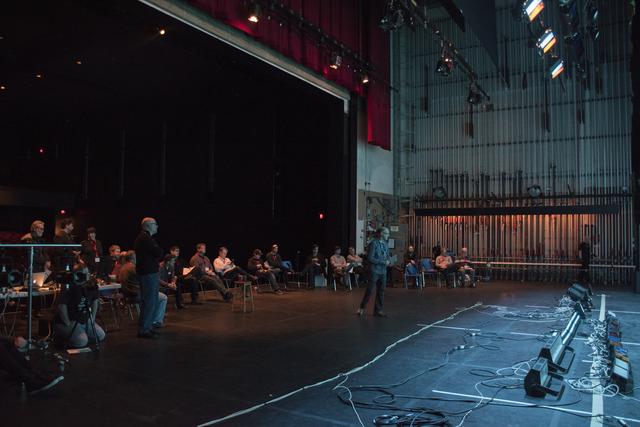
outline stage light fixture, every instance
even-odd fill
[[[453,69],[454,65],[453,58],[447,50],[443,49],[440,57],[436,65],[436,74],[446,77],[450,75]]]
[[[366,74],[362,74],[361,81],[362,84],[368,84],[369,82],[369,76]]]
[[[259,3],[253,2],[249,4],[249,11],[247,19],[251,22],[254,23],[258,23],[262,15],[261,11],[261,7]]]
[[[6,87],[4,85],[0,85],[0,90],[6,90]]]
[[[75,61],[76,66],[77,65],[82,65],[82,61],[78,59]]]
[[[541,36],[537,39],[536,46],[538,47],[540,55],[543,56],[551,50],[557,43],[557,39],[554,33],[551,28],[547,28]]]
[[[480,91],[473,85],[470,85],[468,94],[467,98],[467,102],[472,105],[476,105],[480,104],[484,101],[484,97]]]
[[[40,79],[44,76],[43,75],[39,73],[34,76],[39,79]]]
[[[166,30],[164,28],[160,28],[162,29],[159,29],[158,33],[162,36],[164,36],[166,34]]]
[[[44,155],[45,153],[45,149],[44,147],[40,147],[38,148],[38,152],[40,155]]]
[[[530,22],[533,22],[545,7],[544,1],[540,0],[528,0],[523,3],[523,9]]]
[[[335,70],[336,70],[341,66],[342,62],[342,56],[336,52],[332,52],[331,57],[331,59],[329,67]]]
[[[379,27],[384,31],[392,31],[397,29],[401,27],[404,23],[404,18],[403,14],[401,10],[397,9],[397,10],[392,11],[383,17],[379,22]]]
[[[561,75],[565,70],[565,67],[564,60],[560,58],[553,64],[550,70],[551,80],[555,79]]]
[[[529,187],[528,186],[527,191],[530,197],[535,198],[539,198],[542,194],[542,188],[538,185],[533,185]]]
[[[433,194],[435,199],[440,200],[442,200],[446,198],[447,197],[447,193],[445,188],[441,186],[440,186],[433,188]]]

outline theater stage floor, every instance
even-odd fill
[[[185,426],[199,425],[251,407],[362,366],[384,352],[387,346],[417,331],[425,330],[390,349],[383,357],[349,377],[344,385],[351,387],[368,384],[392,384],[449,360],[441,369],[425,373],[392,390],[394,394],[414,397],[397,401],[398,405],[433,408],[461,414],[450,418],[451,425],[458,425],[467,410],[477,405],[473,396],[466,402],[419,400],[426,396],[448,399],[464,399],[464,395],[478,396],[474,385],[483,379],[479,375],[535,357],[542,344],[537,334],[544,334],[567,323],[553,319],[538,321],[505,319],[504,312],[552,312],[567,285],[492,282],[475,289],[388,289],[386,303],[389,318],[357,318],[354,314],[363,292],[362,288],[351,293],[320,290],[290,292],[280,297],[268,292],[257,295],[255,313],[234,313],[212,293],[208,303],[181,312],[171,309],[161,336],[158,340],[139,340],[131,323],[122,330],[109,332],[100,354],[70,355],[64,382],[49,393],[21,401],[15,388],[3,388],[0,394],[3,425],[127,426],[134,425]],[[482,394],[507,401],[562,405],[567,412],[545,409],[490,405],[474,410],[465,418],[465,425],[545,426],[590,426],[593,407],[592,396],[567,389],[560,402],[549,398],[543,401],[526,397],[523,388],[501,389],[478,386]],[[244,415],[225,421],[218,425],[317,426],[360,426],[353,408],[340,402],[334,389],[342,379],[308,389]],[[618,313],[632,362],[637,361],[640,349],[640,294],[596,288],[594,319],[598,316],[600,304]],[[628,425],[640,423],[640,404],[618,396],[603,398],[605,415],[625,417]],[[567,377],[579,377],[590,370],[589,352],[582,335],[590,331],[584,321],[572,345],[576,350],[575,360]],[[371,420],[392,410],[357,408],[364,425],[373,425]],[[354,399],[369,401],[379,393],[354,393]],[[444,353],[466,342],[474,348],[453,351],[447,359]],[[479,302],[484,305],[447,317]],[[614,419],[604,419],[604,425],[616,425]],[[481,336],[468,336],[468,328]]]

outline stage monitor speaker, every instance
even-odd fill
[[[572,300],[576,302],[579,302],[583,304],[583,308],[589,309],[593,307],[593,304],[587,289],[578,284],[574,284],[568,289],[567,293]]]
[[[540,357],[536,361],[532,368],[528,372],[524,380],[525,391],[528,396],[543,398],[548,394],[560,399],[564,391],[565,386],[564,384],[563,377],[557,374],[549,372],[547,359]],[[551,388],[553,380],[560,380],[560,389],[555,389]]]
[[[582,285],[583,284],[573,283],[572,288],[584,293],[589,297],[593,296],[593,293],[592,288],[590,284]]]
[[[562,372],[564,373],[568,371],[574,359],[575,355],[574,349],[567,345],[561,334],[558,334],[550,341],[542,347],[539,353],[539,357],[545,359],[548,363],[550,369],[555,372]],[[565,360],[565,355],[568,350],[571,355],[564,364]]]
[[[634,383],[630,363],[617,358],[614,358],[612,369],[612,373],[611,378],[612,382],[618,385],[620,393],[628,394],[632,392],[634,388]]]

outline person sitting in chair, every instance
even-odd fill
[[[234,264],[234,263],[231,259],[227,257],[228,250],[225,246],[220,247],[218,253],[218,257],[214,261],[213,265],[216,273],[220,275],[224,279],[233,281],[238,275],[242,275],[253,281],[257,280],[257,276],[252,275],[240,267]]]
[[[74,278],[74,283],[67,284],[67,288],[61,294],[56,316],[54,321],[56,336],[70,347],[77,348],[85,347],[90,341],[103,341],[106,335],[104,330],[95,322],[99,306],[99,296],[97,284],[94,278],[90,277],[88,268],[81,261],[73,266]],[[82,284],[75,279],[79,280],[84,277]]]
[[[450,280],[450,275],[455,272],[454,264],[450,255],[448,255],[447,248],[443,247],[440,255],[436,259],[435,266],[437,270],[445,276],[445,280],[448,288],[450,288],[453,286]]]
[[[225,302],[230,302],[233,298],[233,294],[225,288],[225,286],[221,278],[216,273],[210,260],[206,255],[206,243],[198,243],[196,246],[196,253],[190,258],[190,265],[198,269],[201,274],[199,281],[206,285],[215,289],[221,294]]]
[[[409,273],[405,278],[409,276],[415,277],[416,287],[420,287],[419,262],[419,258],[415,250],[413,245],[409,245],[405,254],[404,259],[405,270],[405,274]]]
[[[121,260],[122,254],[120,246],[114,244],[109,247],[109,256],[105,258],[104,262],[102,266],[102,276],[109,279],[109,276],[117,276],[120,268],[122,264]]]
[[[262,260],[262,251],[259,249],[255,249],[252,254],[252,257],[248,260],[247,265],[247,270],[253,275],[257,276],[259,278],[267,279],[272,287],[276,294],[282,295],[283,293],[278,284],[274,273]]]
[[[351,288],[350,281],[349,266],[345,258],[341,254],[341,249],[339,246],[335,246],[334,250],[334,254],[330,258],[330,263],[333,275],[336,280],[340,280],[345,287],[345,288],[349,289]]]
[[[312,245],[312,250],[311,254],[306,257],[304,269],[300,273],[302,277],[308,277],[309,288],[315,288],[313,281],[316,276],[324,275],[326,266],[326,257],[319,252],[319,245],[317,244]]]
[[[287,274],[290,270],[283,262],[281,255],[279,253],[279,248],[277,244],[273,244],[270,252],[265,255],[265,260],[270,269],[276,276],[280,275],[286,288],[288,283],[287,282]]]
[[[91,273],[98,274],[102,273],[103,250],[102,243],[96,237],[97,231],[95,227],[89,227],[87,230],[87,239],[81,242],[81,258],[88,267]]]
[[[463,247],[460,252],[459,256],[456,260],[455,265],[462,288],[467,284],[472,287],[476,287],[476,278],[475,271],[470,262],[468,255],[468,249],[465,247]]]
[[[177,309],[185,309],[188,307],[183,304],[182,293],[185,288],[191,293],[191,304],[195,305],[199,305],[198,298],[198,280],[192,275],[183,275],[185,265],[185,261],[179,258],[180,250],[179,246],[172,246],[169,253],[165,256],[164,260],[160,265],[160,283],[173,283],[175,286],[175,305]]]

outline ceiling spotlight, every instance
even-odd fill
[[[166,30],[164,28],[160,28],[162,29],[159,29],[158,33],[162,36],[164,36],[166,34]]]
[[[0,90],[6,90],[6,87],[4,85],[0,85]]]
[[[557,39],[555,35],[551,29],[547,28],[544,32],[539,38],[536,43],[537,48],[538,47],[540,55],[542,56],[550,51],[557,43]]]
[[[335,52],[334,51],[331,55],[331,61],[329,67],[335,70],[336,70],[341,66],[342,62],[342,56]]]
[[[523,4],[523,9],[525,14],[528,18],[530,22],[533,22],[543,9],[544,9],[545,5],[542,0],[526,0]]]
[[[540,186],[538,185],[533,185],[529,187],[528,186],[527,191],[528,193],[531,198],[539,198],[542,194],[542,190]]]
[[[445,188],[441,186],[439,186],[435,188],[434,187],[433,192],[434,198],[438,200],[442,200],[446,198],[447,197],[447,193]]]
[[[75,61],[76,66],[77,65],[82,65],[82,61],[78,59]]]
[[[368,84],[369,82],[369,78],[368,74],[362,74],[361,79],[361,83],[364,84]]]
[[[467,98],[467,102],[472,105],[476,105],[481,104],[484,100],[484,96],[473,84],[469,86],[469,90]]]
[[[254,23],[258,23],[261,17],[261,5],[255,2],[251,2],[249,6],[248,14],[247,18],[250,22]]]
[[[437,62],[436,67],[436,73],[445,77],[450,75],[453,69],[454,65],[453,58],[449,52],[445,49],[443,49],[441,55],[441,56]]]
[[[42,74],[39,73],[35,75],[36,78],[41,79],[43,77]]]
[[[557,78],[558,77],[565,71],[565,67],[564,60],[562,59],[557,59],[557,60],[552,66],[550,70],[551,78],[552,80]]]

